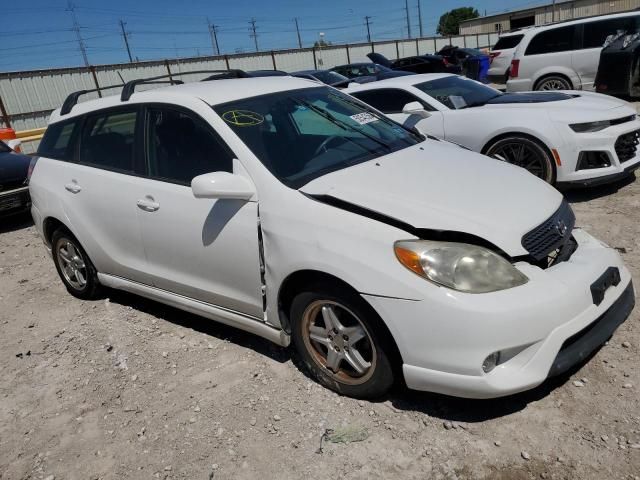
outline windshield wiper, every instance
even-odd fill
[[[335,117],[331,112],[316,106],[305,100],[293,98],[293,100],[317,113],[344,130],[350,130],[359,133],[388,150],[392,150],[392,147],[385,142],[366,132]]]

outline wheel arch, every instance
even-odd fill
[[[533,90],[536,90],[540,82],[541,82],[547,78],[554,76],[560,77],[564,79],[568,82],[570,87],[569,90],[572,90],[577,88],[576,82],[572,78],[571,74],[567,71],[552,71],[541,74],[537,77],[533,83]]]
[[[48,246],[51,247],[51,242],[53,234],[57,229],[62,228],[67,229],[73,236],[73,233],[69,227],[65,223],[61,221],[58,218],[51,216],[44,218],[42,225],[43,236]]]
[[[402,356],[394,338],[390,330],[378,313],[360,294],[355,288],[345,281],[331,274],[318,270],[306,269],[296,271],[289,274],[283,281],[280,286],[278,293],[278,313],[283,330],[290,334],[291,330],[291,323],[289,315],[291,303],[296,295],[301,292],[307,287],[323,283],[346,290],[360,297],[372,314],[372,318],[377,327],[381,329],[382,337],[387,340],[392,351],[390,353],[394,366],[400,368],[402,364]]]

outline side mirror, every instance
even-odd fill
[[[403,107],[402,113],[409,115],[417,115],[423,118],[427,118],[431,116],[431,115],[424,107],[419,101],[415,101],[407,104]]]
[[[244,177],[226,172],[218,171],[197,176],[191,181],[191,186],[194,197],[198,198],[219,199],[228,199],[249,200],[255,195],[255,189],[251,182]]]

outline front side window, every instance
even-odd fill
[[[322,175],[380,157],[418,143],[423,139],[346,95],[327,87],[314,87],[253,97],[214,106],[214,110],[252,151],[261,162],[281,181],[292,188],[297,188]]]
[[[74,156],[73,147],[72,136],[78,124],[77,119],[69,122],[60,122],[49,125],[40,143],[38,150],[38,155],[49,158],[68,161],[72,161]]]
[[[147,163],[150,177],[180,184],[189,185],[194,177],[206,173],[217,171],[232,172],[232,162],[233,156],[230,151],[204,121],[181,111],[161,108],[149,108],[147,116]]]
[[[448,107],[452,109],[459,109],[484,105],[490,100],[501,95],[499,91],[489,87],[470,79],[458,76],[448,76],[442,78],[414,85],[414,87],[420,90]]]
[[[525,55],[529,55],[553,53],[567,51],[575,49],[575,26],[572,25],[543,31],[534,36],[527,47]]]
[[[87,117],[84,124],[80,147],[80,162],[89,165],[101,168],[129,173],[134,172],[135,134],[138,117],[137,111],[113,111],[106,113]]]
[[[426,106],[418,97],[402,89],[377,89],[375,90],[368,90],[352,93],[353,96],[359,99],[386,114],[402,113],[404,106],[409,103],[417,101],[423,105],[428,110],[434,110],[430,106]]]
[[[639,17],[636,16],[632,17],[622,17],[596,21],[588,22],[584,24],[583,39],[583,44],[582,48],[601,48],[607,37],[621,31],[632,33],[636,31]]]

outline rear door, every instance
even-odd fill
[[[583,89],[592,89],[599,64],[600,53],[607,37],[614,34],[618,31],[635,32],[638,16],[627,16],[586,22],[580,25],[578,30],[579,42],[572,54],[572,63],[573,67],[580,79]]]
[[[136,194],[142,181],[139,175],[139,150],[135,140],[142,133],[139,118],[139,109],[135,105],[122,108],[107,109],[92,113],[76,121],[63,125],[59,141],[51,140],[54,156],[57,142],[62,145],[64,136],[71,135],[76,148],[71,162],[47,161],[47,175],[55,191],[55,196],[60,199],[69,226],[81,243],[100,272],[145,282],[145,260],[136,211]],[[48,149],[46,144],[43,153]]]
[[[255,201],[200,199],[194,198],[190,185],[193,178],[199,175],[217,171],[234,172],[234,154],[203,118],[184,108],[159,104],[147,106],[145,116],[147,180],[137,191],[138,215],[143,234],[144,248],[149,265],[148,272],[155,287],[258,318],[263,317],[258,234],[258,205]]]
[[[541,31],[534,36],[528,44],[523,58],[521,59],[519,69],[519,77],[524,78],[528,78],[534,81],[546,72],[553,73],[558,73],[564,70],[569,72],[572,68],[572,51],[575,47],[577,42],[577,32],[575,24]]]

